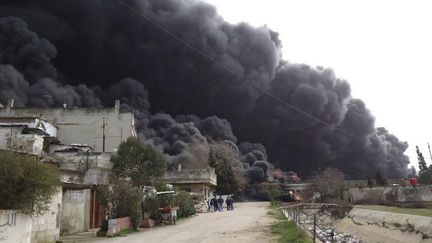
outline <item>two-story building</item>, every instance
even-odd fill
[[[120,113],[120,102],[116,101],[115,106],[111,108],[96,109],[92,108],[15,108],[12,101],[5,107],[0,107],[0,148],[22,152],[38,156],[44,161],[54,164],[61,172],[62,187],[52,199],[52,204],[49,211],[44,215],[33,219],[32,234],[32,242],[44,241],[53,242],[59,238],[59,234],[69,234],[86,231],[100,226],[104,215],[102,210],[96,199],[97,195],[96,186],[107,184],[112,166],[110,159],[113,153],[117,151],[118,146],[130,136],[136,136],[133,113]]]

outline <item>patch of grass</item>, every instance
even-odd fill
[[[408,232],[412,233],[413,232],[415,231],[415,226],[414,225],[409,223],[408,221],[407,224],[407,228],[406,228]]]
[[[397,213],[406,214],[416,215],[423,216],[432,217],[432,209],[430,208],[408,208],[392,207],[388,206],[372,205],[362,205],[361,208],[365,208],[366,209],[380,211]]]
[[[130,234],[134,232],[132,229],[126,228],[128,229],[124,229],[117,233],[115,236],[125,237]]]
[[[302,230],[298,228],[296,224],[292,221],[288,221],[283,214],[279,209],[272,208],[272,213],[269,212],[269,215],[273,215],[276,220],[271,227],[271,232],[278,237],[278,242],[285,243],[311,243],[312,241]]]
[[[422,233],[422,239],[428,239],[432,238],[432,237],[424,233]]]
[[[350,215],[346,216],[351,219],[354,224],[361,226],[363,225],[361,222],[355,221],[354,216],[348,216]]]
[[[393,223],[394,226],[398,228],[402,227],[401,226],[401,224],[396,222],[397,223]]]

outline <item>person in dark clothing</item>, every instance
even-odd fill
[[[220,195],[217,201],[218,203],[218,210],[221,212],[223,212],[223,207],[224,199],[220,196],[222,195]]]
[[[213,210],[212,207],[211,202],[212,201],[207,198],[205,198],[205,202],[207,205],[207,212],[209,212]]]
[[[228,196],[225,202],[226,202],[227,207],[227,211],[231,210],[231,200],[230,196]]]
[[[215,197],[211,199],[211,202],[213,206],[214,211],[218,211],[218,204],[216,196],[213,196]]]
[[[230,210],[234,210],[234,201],[231,195],[230,200]]]

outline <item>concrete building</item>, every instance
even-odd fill
[[[190,169],[173,171],[169,171],[165,173],[164,178],[165,182],[172,185],[176,191],[185,191],[189,192],[194,193],[202,197],[202,199],[212,197],[214,192],[217,185],[217,177],[214,168],[210,168],[194,169]]]
[[[56,137],[57,131],[56,127],[44,119],[33,117],[0,117],[0,149],[7,149],[39,156],[41,158],[44,154],[44,144],[45,146],[52,142],[58,142]]]
[[[42,159],[42,161],[54,164],[61,172],[62,187],[53,198],[49,211],[45,215],[32,219],[31,242],[53,242],[59,239],[59,234],[69,234],[86,231],[90,229],[99,227],[104,217],[103,210],[97,201],[96,189],[98,185],[107,185],[112,165],[110,161],[111,157],[116,151],[121,142],[132,136],[136,136],[133,113],[123,113],[119,112],[120,104],[117,100],[113,108],[94,109],[90,108],[13,108],[13,102],[9,102],[6,107],[0,107],[0,148],[22,152],[34,155]]]
[[[61,171],[61,181],[63,182],[62,195],[62,212],[60,228],[60,234],[65,235],[87,231],[94,228],[98,228],[104,219],[104,215],[103,208],[98,204],[96,187],[99,185],[105,185],[109,183],[109,178],[112,166],[111,159],[112,153],[94,152],[89,146],[75,145],[51,145],[49,155],[44,158],[45,161],[56,164]]]
[[[136,132],[134,122],[134,117],[132,113],[120,113],[120,101],[116,101],[114,108],[104,108],[100,109],[90,108],[17,108],[13,107],[13,102],[9,102],[7,106],[0,109],[0,117],[7,118],[23,118],[27,117],[42,118],[50,122],[57,128],[57,138],[64,144],[81,144],[91,146],[95,152],[115,152],[121,142],[132,136],[136,136]]]

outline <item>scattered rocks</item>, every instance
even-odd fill
[[[326,226],[317,225],[316,230],[315,229],[317,239],[318,239],[323,242],[328,243],[363,243],[362,241],[355,236],[351,235],[341,232],[337,231],[330,227]],[[306,230],[313,234],[313,220],[312,216],[306,215],[298,215],[298,221],[301,222],[301,227]]]

